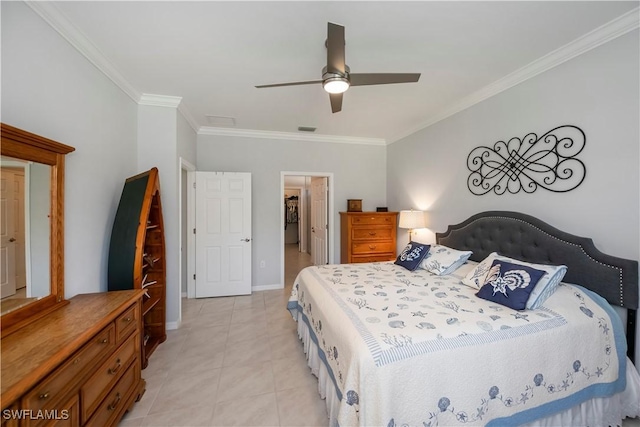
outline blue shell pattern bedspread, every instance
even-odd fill
[[[475,297],[477,290],[466,286],[455,276],[436,276],[421,269],[411,272],[392,263],[373,263],[317,266],[305,269],[297,277],[288,306],[295,319],[307,325],[332,378],[341,403],[337,423],[343,426],[435,426],[520,424],[568,408],[593,397],[608,396],[625,388],[626,346],[619,319],[603,299],[582,287],[562,284],[540,309],[519,311]]]

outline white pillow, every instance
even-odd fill
[[[462,281],[467,274],[476,267],[479,263],[473,261],[467,260],[467,261],[454,271],[450,273],[450,275]]]
[[[428,254],[422,262],[420,267],[436,275],[448,275],[465,263],[472,253],[471,251],[460,251],[441,245],[434,244],[431,247]]]
[[[526,309],[535,309],[540,307],[548,297],[554,293],[565,274],[567,270],[567,266],[561,265],[556,266],[552,265],[530,263],[500,255],[495,252],[493,252],[464,277],[462,283],[468,286],[478,289],[484,284],[486,276],[494,260],[497,259],[528,266],[537,269],[545,271],[545,275],[539,280],[529,297],[526,304]]]

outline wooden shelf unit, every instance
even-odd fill
[[[158,345],[166,340],[166,270],[164,232],[158,172],[156,167],[148,171],[127,179],[123,191],[112,231],[108,268],[108,286],[110,291],[129,289],[145,289],[142,303],[143,331],[141,335],[142,369],[146,368],[149,358]]]

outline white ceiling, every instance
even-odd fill
[[[211,126],[207,114],[235,118],[235,128],[263,131],[297,132],[298,126],[315,126],[318,134],[385,139],[389,141],[420,127],[465,98],[638,6],[638,2],[587,1],[583,2],[416,2],[212,2],[95,2],[72,1],[55,3],[58,9],[86,36],[137,92],[182,97],[182,104],[196,126]],[[345,25],[347,63],[353,72],[422,72],[419,83],[354,87],[345,92],[342,112],[332,115],[328,97],[320,85],[257,89],[254,85],[319,79],[326,60],[325,40],[328,21]]]

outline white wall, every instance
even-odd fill
[[[66,156],[65,211],[65,296],[69,298],[79,293],[107,291],[106,274],[109,242],[113,220],[125,178],[136,173],[136,137],[137,105],[27,6],[21,2],[1,2],[2,84],[1,120],[6,123],[75,147],[76,151]]]
[[[371,210],[386,205],[385,184],[386,147],[380,146],[299,141],[284,141],[243,137],[199,135],[197,147],[198,159],[196,168],[201,171],[252,172],[252,229],[253,239],[252,262],[252,286],[284,285],[280,283],[281,251],[280,245],[283,226],[281,215],[281,171],[322,172],[334,174],[335,195],[334,230],[330,232],[335,251],[335,259],[330,262],[338,262],[340,258],[339,228],[340,224],[338,212],[346,210],[347,199],[363,198],[363,210]],[[266,268],[258,268],[261,260],[265,260]]]
[[[173,107],[140,105],[138,109],[138,165],[140,172],[157,166],[160,180],[160,191],[164,228],[166,267],[166,320],[169,327],[177,328],[177,322],[180,316],[181,283],[179,273],[180,256],[179,251],[179,217],[180,201],[178,195],[179,170],[177,152],[177,109]]]
[[[180,230],[182,226],[180,222],[182,205],[179,188],[182,171],[179,162],[180,156],[191,163],[196,159],[196,134],[176,107],[140,105],[138,109],[138,166],[141,172],[156,166],[159,170],[165,241],[166,271],[166,315],[167,327],[174,329],[178,327],[181,316],[181,304],[182,282],[180,267],[182,261],[181,250]]]
[[[513,210],[533,215],[558,228],[574,234],[592,237],[597,247],[605,253],[638,260],[640,253],[640,105],[639,32],[636,30],[584,54],[498,95],[389,146],[387,195],[390,208],[397,209],[415,207],[428,210],[431,231],[445,231],[448,224],[455,224],[475,213],[487,210]],[[535,132],[539,135],[564,123],[579,126],[586,134],[586,147],[579,157],[586,165],[586,178],[578,188],[567,193],[553,193],[540,188],[533,194],[513,194],[473,196],[467,188],[467,156],[473,148],[481,145],[492,146],[495,142]],[[434,235],[423,231],[421,238],[427,241],[433,239]]]

